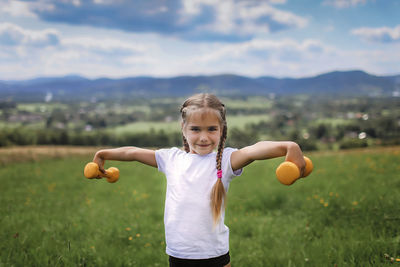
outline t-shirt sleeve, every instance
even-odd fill
[[[171,159],[176,152],[180,150],[179,149],[175,147],[174,148],[160,149],[155,151],[155,155],[158,168],[159,171],[165,173],[166,173],[166,168],[167,163],[171,161]]]
[[[224,149],[223,156],[222,164],[223,169],[228,175],[231,179],[235,177],[235,176],[239,176],[242,174],[243,170],[242,168],[235,171],[233,171],[231,164],[231,154],[238,149],[227,147]]]

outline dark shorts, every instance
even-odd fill
[[[169,256],[169,266],[172,267],[222,267],[230,263],[230,257],[229,252],[226,254],[218,257],[206,259],[182,259]]]

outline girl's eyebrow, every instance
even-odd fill
[[[218,125],[211,125],[209,126],[204,126],[203,128],[218,128]],[[194,128],[202,128],[201,126],[193,125],[192,125],[189,127],[193,129]]]
[[[218,125],[206,125],[206,126],[202,126],[204,127],[218,127]],[[188,125],[191,127],[203,127],[199,125],[198,125]]]

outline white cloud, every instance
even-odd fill
[[[265,75],[283,77],[301,77],[320,73],[325,70],[329,71],[334,69],[334,65],[330,64],[337,54],[336,49],[317,40],[310,39],[299,41],[292,39],[270,40],[255,39],[246,42],[227,45],[225,44],[215,44],[189,58],[187,61],[197,63],[186,67],[182,67],[180,71],[186,71],[190,70],[194,74],[202,74],[231,73],[253,77]],[[345,62],[342,57],[341,63]]]
[[[92,78],[101,77],[116,77],[147,75],[163,77],[167,76],[188,75],[209,75],[223,73],[231,73],[250,76],[261,76],[265,75],[283,77],[303,77],[337,69],[345,69],[360,68],[360,66],[373,66],[369,58],[359,54],[339,50],[316,39],[308,39],[301,41],[290,39],[273,40],[257,39],[241,43],[228,44],[224,43],[201,43],[197,44],[176,40],[164,41],[163,45],[159,46],[161,39],[149,41],[123,41],[123,38],[119,39],[74,36],[66,38],[61,38],[58,46],[35,50],[26,46],[12,47],[7,48],[7,53],[0,55],[0,61],[10,62],[5,69],[5,64],[0,65],[1,79],[18,79],[30,77],[48,75],[52,76],[76,73]],[[388,65],[392,59],[389,57],[383,65]]]
[[[227,58],[250,61],[266,61],[272,59],[278,60],[283,59],[286,61],[296,61],[299,59],[288,57],[288,53],[292,56],[297,55],[303,58],[312,57],[317,56],[315,55],[329,52],[332,48],[324,44],[317,40],[308,39],[301,42],[298,42],[292,39],[274,40],[269,40],[255,39],[250,41],[236,44],[222,45],[217,48],[214,47],[211,51],[204,55],[200,55],[195,59],[201,62],[217,62],[226,60]]]
[[[248,5],[244,3],[239,6],[238,15],[234,19],[238,18],[242,20],[246,23],[255,24],[256,21],[260,19],[263,20],[263,16],[264,17],[270,18],[270,21],[265,21],[264,25],[268,25],[272,22],[278,23],[282,25],[285,25],[289,27],[297,28],[301,28],[307,25],[307,21],[306,19],[289,12],[280,10],[273,7],[265,3],[256,5]],[[259,24],[263,25],[263,23]],[[268,27],[271,28],[271,26]]]
[[[346,65],[354,67],[351,69],[362,69],[374,74],[383,75],[399,75],[399,70],[398,68],[400,60],[400,53],[397,52],[400,51],[400,44],[394,44],[381,49],[361,49],[354,51],[341,51],[339,57],[345,59]]]
[[[20,1],[2,0],[0,0],[0,14],[5,14],[10,15],[13,17],[37,17],[29,8],[29,3],[24,2]]]
[[[359,5],[364,4],[368,1],[366,0],[326,0],[322,3],[326,5],[328,5],[335,6],[333,7],[340,8],[344,8],[353,7]]]
[[[196,64],[188,65],[186,70],[201,74],[232,73],[253,77],[262,76],[289,77],[305,77],[336,70],[351,70],[358,69],[381,75],[398,73],[398,62],[400,62],[400,54],[395,52],[400,50],[400,45],[391,46],[384,50],[376,49],[372,50],[364,49],[351,50],[341,49],[316,39],[308,39],[301,41],[297,41],[293,39],[269,40],[254,39],[250,41],[238,44],[221,44],[210,47],[208,52],[196,53],[196,55],[188,59],[188,62],[196,62]]]
[[[114,0],[93,0],[94,5],[95,4],[104,5],[108,5],[113,3],[114,2],[116,1]]]
[[[154,49],[154,45],[144,44],[134,44],[130,43],[117,39],[105,38],[101,39],[92,37],[80,37],[76,36],[71,38],[64,38],[62,41],[62,46],[72,48],[79,50],[83,49],[89,51],[103,53],[107,54],[110,53],[119,53],[126,56],[131,54],[142,53],[150,49]]]
[[[39,31],[35,31],[24,29],[17,25],[9,23],[0,23],[0,46],[18,46],[20,45],[42,47],[45,46],[53,46],[59,44],[59,34],[57,30],[53,29],[47,29]]]
[[[0,14],[8,15],[12,17],[38,18],[36,11],[49,11],[54,10],[54,6],[52,2],[47,0],[29,1],[7,0],[0,0]]]
[[[400,44],[394,43],[387,45],[385,51],[377,49],[365,50],[359,47],[352,51],[336,47],[332,44],[316,39],[296,40],[292,38],[268,39],[255,37],[251,40],[238,43],[210,42],[190,42],[172,38],[166,38],[160,35],[133,34],[119,31],[103,30],[92,28],[88,28],[77,35],[75,28],[61,27],[57,32],[49,28],[38,31],[28,29],[9,23],[2,23],[0,27],[0,43],[5,40],[5,35],[14,41],[14,45],[2,43],[0,50],[0,80],[19,79],[46,75],[51,76],[64,75],[75,73],[91,78],[104,77],[122,77],[144,75],[156,76],[205,75],[228,73],[250,76],[304,77],[334,70],[362,69],[370,72],[382,74],[392,73],[398,71]],[[38,45],[40,39],[44,44],[50,31],[57,36],[58,41],[56,45]],[[246,16],[253,18],[258,16],[257,12],[250,9]]]
[[[127,55],[142,53],[151,49],[155,49],[159,46],[142,42],[126,42],[121,39],[115,39],[104,37],[75,36],[71,37],[63,37],[60,32],[54,29],[50,28],[37,31],[35,30],[25,29],[17,25],[10,23],[0,23],[0,46],[5,47],[10,47],[39,48],[50,46],[56,47],[60,49],[74,49],[78,51],[86,50],[92,53],[116,54]]]
[[[44,22],[54,22],[67,24],[75,26],[83,25],[106,29],[118,29],[131,32],[144,33],[155,33],[167,36],[172,36],[186,40],[191,40],[236,42],[250,39],[258,35],[273,32],[279,32],[283,30],[303,27],[308,24],[308,20],[291,12],[276,8],[277,5],[286,3],[286,0],[195,0],[150,0],[144,1],[112,0],[61,0],[57,1],[45,0],[30,0],[24,1],[0,0],[0,14],[16,17],[34,17]]]
[[[278,31],[287,28],[301,28],[306,26],[308,22],[305,18],[296,15],[290,12],[281,10],[271,6],[271,4],[284,3],[286,1],[269,1],[265,2],[257,1],[240,1],[228,0],[224,1],[212,0],[183,0],[183,9],[178,13],[181,15],[180,24],[184,24],[203,12],[203,7],[207,6],[211,8],[215,11],[215,19],[207,24],[200,24],[195,28],[201,32],[213,32],[225,35],[254,36],[253,35]]]
[[[75,73],[91,78],[104,77],[122,77],[144,75],[163,77],[182,75],[209,75],[225,73],[230,73],[254,77],[258,76],[299,77],[310,76],[334,70],[343,70],[360,69],[379,74],[395,73],[400,57],[396,51],[400,51],[400,45],[394,44],[383,50],[342,50],[315,39],[309,39],[298,41],[292,39],[270,40],[254,39],[248,42],[231,44],[221,43],[206,43],[196,44],[174,40],[175,44],[165,43],[161,46],[145,41],[139,43],[110,39],[74,37],[62,39],[59,46],[33,50],[25,47],[18,47],[19,58],[10,58],[11,50],[4,54],[0,53],[0,61],[8,63],[0,65],[1,79],[19,79],[47,75],[54,76]],[[117,52],[121,50],[125,50],[121,55]]]
[[[102,37],[98,35],[92,36],[78,36],[74,35],[67,37],[57,32],[58,44],[53,46],[45,45],[40,46],[47,35],[52,30],[35,31],[24,29],[16,25],[8,23],[4,23],[0,25],[0,60],[0,71],[1,75],[0,80],[19,79],[23,79],[38,76],[51,76],[64,75],[74,73],[93,78],[98,77],[116,77],[129,76],[139,74],[147,74],[151,73],[153,64],[159,63],[163,63],[163,67],[167,67],[164,62],[157,62],[152,59],[157,58],[160,51],[158,44],[151,41],[140,40],[134,41],[130,33],[130,41],[124,41],[124,37],[120,38]]]
[[[286,0],[270,0],[269,2],[272,4],[282,4],[286,3]]]
[[[397,26],[393,28],[386,27],[374,28],[369,28],[365,27],[356,29],[353,29],[351,32],[352,34],[360,37],[363,39],[374,42],[390,43],[391,42],[400,42],[400,25]]]

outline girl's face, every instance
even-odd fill
[[[221,137],[222,133],[220,122],[217,116],[214,112],[210,111],[206,112],[198,111],[191,115],[187,121],[185,125],[182,125],[182,131],[189,145],[190,152],[195,154],[204,155],[208,154],[214,151],[218,145]]]

